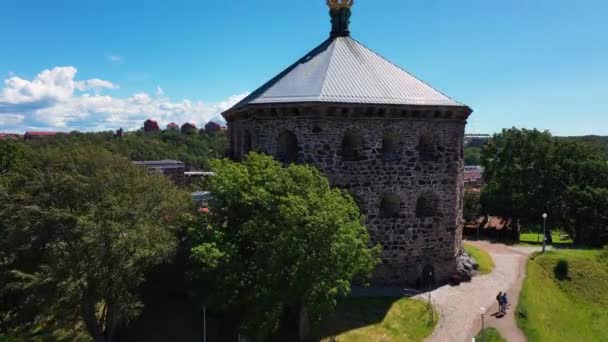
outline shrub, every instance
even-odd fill
[[[561,281],[564,280],[568,280],[569,278],[568,274],[569,272],[569,266],[568,261],[564,259],[560,259],[554,268],[554,272],[555,278]]]
[[[608,245],[606,245],[600,253],[600,254],[599,258],[601,262],[603,262],[608,265]]]

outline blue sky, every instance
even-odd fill
[[[2,35],[0,60],[0,131],[51,130],[137,128],[147,116],[156,117],[161,123],[193,121],[200,125],[266,81],[326,38],[329,31],[329,19],[324,0],[291,1],[269,0],[124,1],[48,1],[0,0],[0,31]],[[475,109],[467,130],[472,133],[494,132],[510,126],[547,129],[558,135],[608,134],[608,0],[520,0],[498,1],[476,0],[356,0],[351,25],[353,37],[453,98]]]

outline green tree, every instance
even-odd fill
[[[119,138],[112,132],[78,133],[62,134],[52,137],[27,141],[28,145],[35,149],[42,149],[50,147],[56,147],[64,149],[77,147],[83,145],[93,145],[103,147],[112,152],[126,157],[132,160],[148,160],[171,159],[179,160],[196,169],[206,169],[210,167],[209,160],[224,156],[227,146],[227,139],[226,134],[181,134],[176,130],[169,130],[165,131],[149,133],[139,132],[130,132]]]
[[[484,174],[486,185],[482,194],[482,202],[486,211],[496,215],[520,219],[524,222],[536,222],[542,213],[546,211],[549,200],[555,198],[555,188],[552,177],[548,176],[553,167],[551,164],[554,150],[553,139],[549,132],[542,132],[535,130],[518,129],[512,128],[494,136],[488,142],[483,150],[481,162],[485,169]]]
[[[596,247],[601,247],[608,242],[608,188],[594,188],[586,186],[587,187],[570,187],[566,192],[565,198],[568,203],[564,217],[563,225],[573,237],[575,242],[581,244],[586,244]]]
[[[118,327],[138,315],[142,306],[135,291],[144,279],[145,272],[169,259],[175,251],[178,231],[183,218],[192,207],[188,196],[162,177],[146,175],[145,171],[132,166],[129,161],[100,148],[84,147],[75,149],[44,149],[29,155],[26,162],[5,175],[0,182],[0,280],[3,285],[0,291],[0,314],[4,328],[47,320],[60,325],[73,327],[81,321],[94,341],[115,341]]]
[[[481,213],[480,193],[471,191],[465,191],[464,198],[463,213],[463,217],[465,221],[469,222],[474,220],[478,218]]]
[[[466,147],[464,150],[464,157],[465,165],[469,166],[480,165],[481,157],[481,150],[483,150],[479,147]]]
[[[482,153],[482,164],[485,168],[484,176],[487,186],[483,189],[481,199],[485,211],[497,215],[519,219],[525,224],[532,224],[541,221],[541,214],[546,211],[549,215],[548,226],[564,226],[579,244],[596,244],[592,239],[600,237],[596,231],[604,229],[601,223],[603,219],[599,213],[605,203],[602,199],[604,189],[608,189],[608,164],[602,150],[597,146],[573,139],[554,138],[547,132],[512,128],[496,135],[488,142]],[[585,217],[593,213],[594,217]],[[592,199],[597,203],[591,204]]]
[[[22,159],[25,151],[25,147],[20,143],[11,139],[7,139],[5,140],[0,140],[0,175],[8,172],[15,167],[18,162]]]
[[[196,242],[192,250],[192,258],[201,275],[214,268],[216,300],[222,304],[224,310],[233,313],[238,325],[253,339],[262,340],[273,334],[279,334],[283,331],[299,331],[299,321],[305,317],[316,318],[332,309],[338,297],[349,293],[353,281],[366,281],[379,261],[379,246],[371,247],[368,234],[359,210],[351,196],[341,190],[331,188],[326,178],[315,167],[298,165],[285,167],[267,156],[251,153],[243,164],[220,159],[212,165],[217,175],[211,181],[211,190],[214,196],[207,225],[190,233]]]

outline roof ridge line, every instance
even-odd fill
[[[330,37],[317,46],[295,62],[290,65],[274,77],[255,90],[236,104],[222,113],[220,114],[226,118],[224,115],[233,110],[239,108],[243,105],[245,105],[253,98],[255,98],[262,94],[275,84],[299,65],[303,62],[307,60],[312,55],[316,55],[322,50],[324,46],[329,45],[334,41],[335,37]]]
[[[422,79],[418,77],[404,68],[396,64],[389,59],[371,49],[364,44],[353,37],[348,37],[372,53],[399,69],[406,73],[420,82],[452,101],[460,105],[465,106],[466,105],[452,98],[440,90],[436,88]]]
[[[331,53],[329,57],[329,63],[327,63],[327,65],[323,78],[322,85],[320,90],[320,94],[323,94],[325,89],[329,71],[332,63],[333,63],[333,56],[335,52],[335,44],[337,39],[341,37],[337,36],[335,37],[330,37],[331,43],[330,41],[330,45],[332,48]]]

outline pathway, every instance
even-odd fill
[[[470,282],[455,286],[444,286],[431,292],[431,296],[433,303],[440,313],[440,319],[437,327],[434,332],[426,341],[433,342],[461,342],[470,341],[481,328],[481,307],[486,308],[485,325],[494,327],[510,342],[526,341],[525,337],[516,324],[514,313],[525,274],[525,266],[528,255],[536,251],[538,247],[514,247],[482,241],[469,242],[470,243],[488,252],[494,260],[495,267],[491,274],[474,277]],[[506,291],[511,305],[506,316],[500,318],[491,315],[499,311],[495,298],[499,291]],[[419,294],[419,298],[428,299],[428,294]]]

